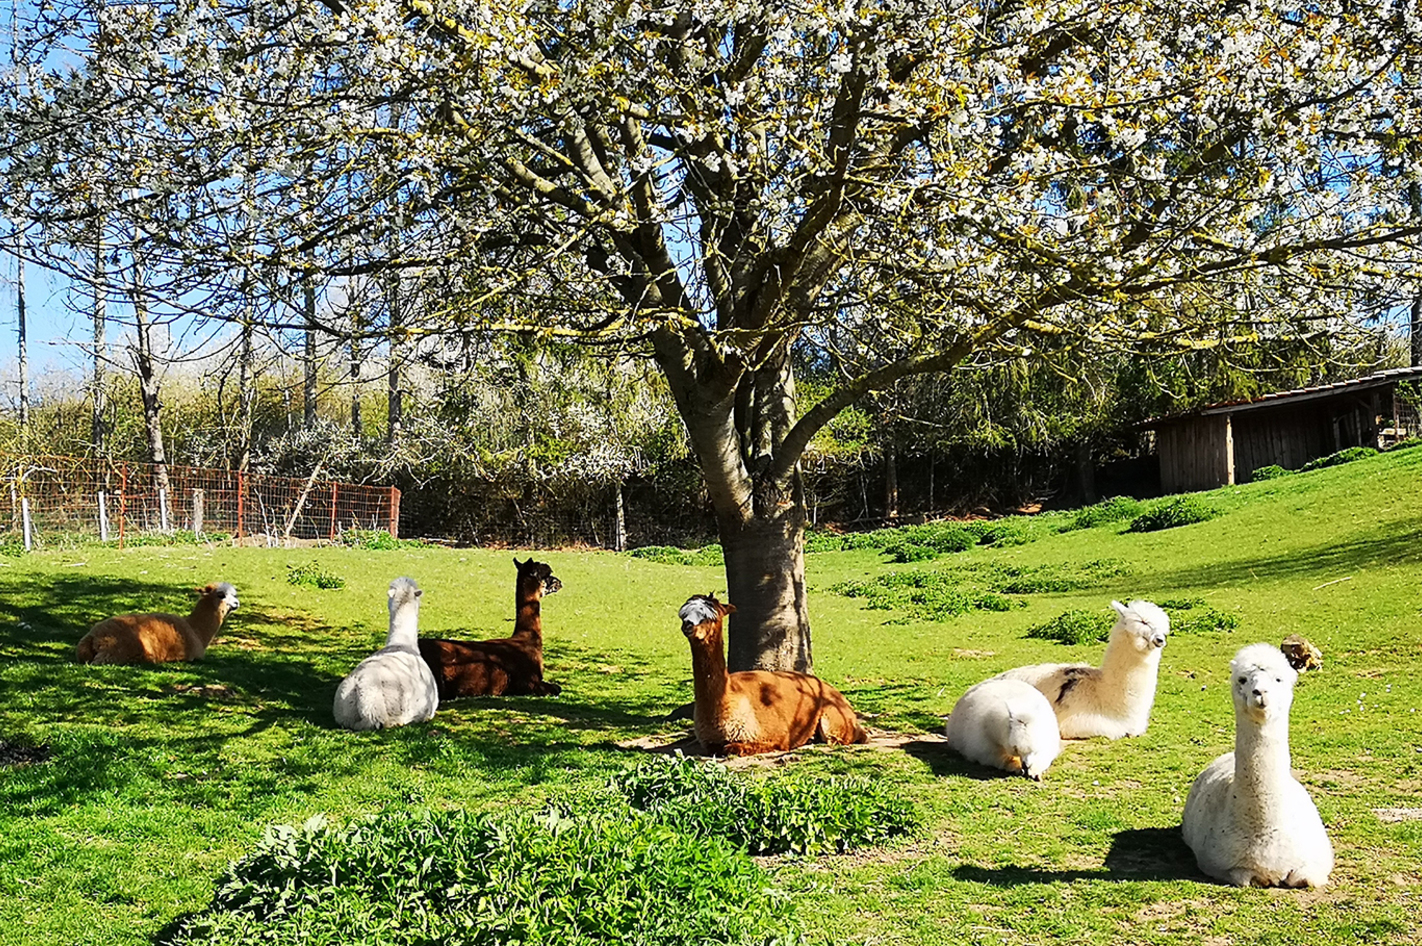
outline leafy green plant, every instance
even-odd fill
[[[1068,530],[1087,529],[1118,522],[1133,519],[1143,511],[1143,505],[1140,501],[1128,496],[1116,496],[1101,501],[1095,504],[1077,509],[1068,522]]]
[[[919,822],[911,804],[879,783],[861,776],[816,776],[782,774],[756,779],[707,761],[680,757],[649,760],[613,779],[613,787],[626,796],[629,804],[657,821],[697,837],[728,840],[752,854],[844,852],[875,844],[911,831]]]
[[[1073,609],[1065,612],[1048,621],[1029,627],[1025,637],[1052,640],[1065,644],[1075,645],[1107,640],[1116,619],[1115,613],[1096,610]]]
[[[1275,479],[1284,476],[1290,475],[1294,472],[1276,464],[1271,464],[1254,470],[1250,475],[1251,482],[1261,481]]]
[[[1300,468],[1299,472],[1306,472],[1347,463],[1377,455],[1379,451],[1372,447],[1356,446],[1343,449],[1332,454],[1309,461]]]
[[[1020,565],[1001,563],[983,568],[989,586],[995,591],[1005,594],[1024,594],[1057,593],[1099,586],[1107,579],[1121,577],[1129,572],[1124,563],[1116,559],[1093,559],[1069,564]]]
[[[222,877],[208,909],[181,920],[163,942],[171,946],[324,943],[355,943],[577,946],[624,943],[669,946],[691,943],[759,944],[794,936],[785,900],[774,895],[764,871],[717,835],[689,835],[624,809],[619,817],[510,814],[495,816],[393,809],[339,828],[315,817],[302,826],[270,827],[256,849],[233,864]]]
[[[1238,615],[1206,606],[1203,598],[1186,598],[1182,599],[1165,599],[1158,602],[1159,606],[1171,616],[1171,634],[1229,633],[1238,628],[1240,621]],[[1183,615],[1178,612],[1190,612]]]
[[[818,529],[811,529],[806,531],[804,538],[804,550],[809,553],[840,551],[845,548],[846,536]]]
[[[304,586],[330,590],[339,589],[345,587],[345,580],[341,577],[325,570],[316,562],[301,564],[287,565],[287,583],[296,586]]]
[[[1157,504],[1131,521],[1127,531],[1135,533],[1150,532],[1179,527],[1209,520],[1217,515],[1216,510],[1199,497],[1192,495],[1182,495]]]
[[[899,609],[926,620],[941,621],[976,610],[1007,611],[1024,603],[992,590],[964,585],[962,576],[938,571],[908,571],[892,573],[865,580],[851,580],[836,584],[831,590],[847,597],[865,599],[867,608],[883,610]]]
[[[344,546],[374,551],[387,551],[429,547],[430,543],[417,539],[400,539],[391,535],[389,531],[381,529],[350,529],[339,533],[339,541]]]
[[[629,550],[628,554],[637,558],[661,564],[685,566],[701,566],[716,567],[724,564],[723,548],[718,544],[711,544],[698,549],[690,550],[682,549],[671,546],[646,546]]]

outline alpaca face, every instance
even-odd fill
[[[398,578],[390,583],[388,594],[389,598],[389,609],[392,614],[407,604],[418,601],[423,592],[413,580],[408,578]]]
[[[525,562],[520,562],[514,557],[514,562],[518,570],[518,586],[523,593],[528,594],[549,595],[561,589],[562,583],[551,571],[551,567],[547,564],[535,561],[531,558]]]
[[[1143,654],[1149,654],[1166,646],[1169,629],[1169,619],[1167,614],[1153,603],[1138,599],[1131,602],[1129,606],[1113,600],[1111,605],[1120,615],[1113,629],[1113,637],[1118,633],[1127,634],[1135,650]]]
[[[204,596],[211,596],[216,598],[219,607],[225,614],[237,609],[240,603],[234,586],[229,583],[224,582],[210,585],[198,592]]]
[[[1232,692],[1236,712],[1256,723],[1287,716],[1291,706],[1293,690],[1297,675],[1280,651],[1267,644],[1257,644],[1241,649],[1231,664]]]
[[[735,611],[734,606],[720,603],[712,595],[693,595],[682,607],[679,612],[682,632],[690,639],[705,640],[713,633],[720,632],[724,616]]]

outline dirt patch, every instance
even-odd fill
[[[1398,823],[1417,820],[1422,820],[1422,808],[1374,808],[1373,813],[1384,823]]]
[[[901,750],[910,743],[927,742],[943,743],[946,749],[946,741],[942,735],[922,733],[904,733],[866,727],[869,738],[868,743],[846,746],[814,743],[791,750],[744,757],[731,757],[724,760],[729,767],[736,768],[785,765],[802,753],[826,751],[878,751]],[[618,748],[644,751],[656,754],[672,755],[678,753],[687,756],[714,757],[703,750],[692,732],[680,734],[656,734],[615,742]]]
[[[177,683],[163,686],[162,691],[169,693],[182,694],[226,701],[232,701],[240,698],[240,694],[233,688],[219,684],[191,684]]]
[[[7,766],[19,766],[43,763],[47,761],[52,757],[52,753],[48,745],[32,746],[26,746],[13,744],[0,739],[0,767]]]
[[[954,648],[952,652],[955,657],[974,658],[990,658],[996,656],[996,652],[981,650]]]

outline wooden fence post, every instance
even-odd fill
[[[205,489],[198,488],[192,490],[192,528],[195,536],[200,536],[203,531]]]
[[[336,537],[337,519],[337,507],[338,487],[336,483],[332,481],[330,503],[331,507],[329,533],[329,540],[334,541]]]
[[[101,542],[107,543],[109,537],[109,528],[106,503],[106,496],[105,492],[101,490],[97,494],[99,527]]]
[[[389,531],[391,536],[398,539],[399,535],[400,500],[401,495],[400,490],[395,486],[390,487],[389,506]]]
[[[119,497],[119,549],[125,548],[126,507],[128,474],[128,464],[124,463],[121,467],[121,485]]]
[[[245,508],[245,477],[243,472],[237,471],[237,511],[236,534],[238,540],[242,539],[244,534],[244,527],[243,523]]]

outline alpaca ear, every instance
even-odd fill
[[[720,604],[719,609],[723,615],[727,615],[735,613],[737,609],[733,604],[725,603],[727,604]]]
[[[1111,607],[1117,611],[1120,614],[1124,616],[1129,609],[1127,606],[1118,601],[1114,600],[1111,603]]]
[[[392,585],[392,587],[388,588],[388,597],[393,599],[395,595],[395,589]]]
[[[415,591],[415,597],[417,598],[421,597],[423,593],[422,589],[417,588]]]

